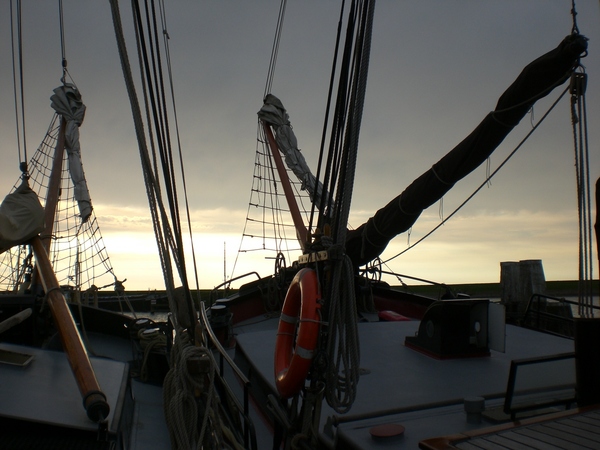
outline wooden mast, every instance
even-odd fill
[[[261,122],[268,140],[269,147],[273,156],[279,176],[286,198],[296,230],[296,235],[302,250],[305,251],[308,243],[308,232],[306,226],[305,226],[290,183],[283,161],[279,152],[279,149],[270,126],[261,120]]]
[[[94,422],[101,422],[107,418],[110,410],[105,394],[101,391],[89,358],[55,274],[48,256],[53,230],[56,209],[59,201],[64,154],[65,132],[65,119],[61,117],[60,127],[54,157],[46,199],[45,212],[45,228],[41,235],[33,238],[31,242],[36,259],[35,275],[40,277],[46,296],[46,301],[49,307],[63,346],[82,397],[87,416]]]

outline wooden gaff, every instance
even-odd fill
[[[279,153],[279,149],[270,126],[263,122],[262,123],[268,141],[269,147],[273,156],[279,176],[286,198],[294,224],[296,230],[296,234],[302,250],[305,251],[308,241],[308,232],[301,215],[282,159]]]
[[[50,309],[64,349],[83,399],[83,404],[88,417],[95,422],[100,422],[107,418],[110,411],[105,395],[100,388],[86,350],[80,336],[64,296],[60,289],[59,284],[43,244],[39,237],[34,237],[31,242],[37,262],[37,267],[46,295],[46,300]]]

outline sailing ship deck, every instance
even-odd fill
[[[580,410],[560,412],[542,420],[535,419],[509,427],[502,426],[482,433],[471,433],[431,439],[424,442],[421,448],[428,450],[455,449],[488,449],[509,448],[526,450],[531,449],[546,449],[550,450],[567,449],[596,449],[600,440],[600,412],[594,407]]]
[[[415,335],[419,325],[419,321],[360,323],[358,327],[361,347],[361,373],[356,400],[350,413],[344,416],[337,415],[328,406],[324,407],[321,423],[322,428],[333,428],[338,448],[356,448],[365,449],[389,446],[396,448],[418,448],[419,442],[428,438],[471,431],[494,425],[487,419],[468,422],[464,407],[464,399],[484,396],[486,411],[490,417],[501,415],[512,360],[542,357],[575,351],[572,340],[509,325],[506,328],[506,353],[492,351],[489,357],[453,359],[435,359],[404,346],[405,337]],[[273,365],[274,339],[277,323],[277,319],[237,328],[236,360],[242,367],[246,367],[254,385],[264,385],[267,392],[258,395],[276,394],[273,378]],[[405,427],[405,433],[389,442],[373,439],[369,430],[381,424],[399,424]],[[321,439],[328,440],[326,432]]]
[[[132,360],[132,347],[128,340],[88,332],[89,345],[88,352],[94,350],[99,357],[89,357],[99,383],[111,408],[107,423],[107,440],[97,441],[99,426],[87,418],[79,391],[65,354],[61,351],[28,347],[0,342],[0,350],[33,355],[31,362],[25,365],[0,364],[0,374],[2,378],[0,385],[0,421],[11,424],[11,433],[3,428],[0,438],[0,448],[82,448],[90,449],[121,448],[131,450],[169,448],[170,440],[165,422],[162,404],[162,386],[142,383],[130,377],[128,361]],[[12,442],[8,447],[3,446],[7,442]]]

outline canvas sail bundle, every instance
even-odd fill
[[[86,181],[81,160],[81,152],[79,140],[79,127],[83,121],[86,107],[82,102],[80,93],[73,85],[64,85],[54,89],[54,95],[51,96],[51,106],[65,121],[65,147],[67,151],[69,162],[69,170],[74,186],[74,191],[75,197],[78,203],[82,222],[86,222],[90,216],[92,208],[89,192]]]
[[[553,88],[565,82],[577,66],[579,58],[587,49],[587,39],[581,35],[573,34],[565,38],[558,47],[535,60],[528,65],[500,98],[494,111],[487,115],[475,130],[430,169],[418,178],[399,195],[358,228],[348,233],[346,244],[346,251],[355,266],[364,265],[381,254],[391,239],[397,235],[406,231],[415,223],[422,211],[434,203],[453,187],[455,183],[467,175],[484,162],[518,123],[537,100],[549,94]]]
[[[289,117],[281,101],[275,95],[269,94],[264,98],[264,104],[258,113],[259,119],[265,123],[272,126],[275,132],[275,138],[280,151],[283,153],[287,167],[294,172],[296,176],[302,183],[302,188],[307,190],[313,203],[320,204],[323,189],[322,185],[311,172],[304,157],[298,148],[297,139],[289,121]]]
[[[43,231],[44,227],[44,211],[35,192],[29,186],[25,180],[14,192],[6,196],[0,207],[0,254],[13,246],[23,243]]]

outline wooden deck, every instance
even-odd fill
[[[423,450],[459,449],[463,450],[483,450],[511,449],[530,450],[534,449],[555,450],[596,449],[600,448],[600,406],[581,409],[579,408],[558,413],[542,418],[514,422],[506,425],[448,436],[433,438],[422,441],[418,446]]]
[[[486,411],[501,410],[512,360],[539,357],[573,351],[573,341],[512,326],[506,326],[506,353],[493,352],[489,357],[441,360],[428,357],[405,346],[404,337],[414,335],[420,322],[388,322],[360,323],[361,368],[365,369],[365,375],[361,376],[356,401],[350,414],[338,415],[324,404],[321,420],[323,428],[328,421],[336,438],[336,448],[367,449],[383,448],[416,449],[422,441],[435,436],[457,436],[463,440],[476,435],[463,434],[489,428],[495,424],[484,419],[479,423],[472,423],[467,420],[462,400],[472,397],[485,397]],[[254,389],[262,388],[257,398],[276,393],[273,380],[273,343],[278,319],[259,323],[260,327],[236,327],[237,340],[236,361],[249,372]],[[370,429],[385,424],[401,424],[406,430],[403,435],[388,442],[372,439]]]

